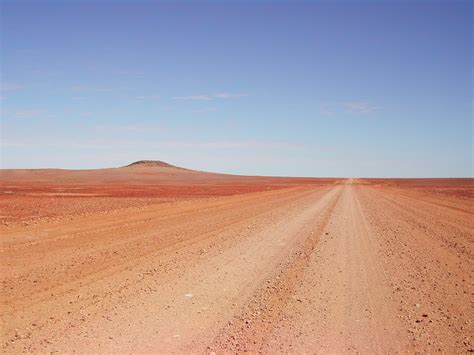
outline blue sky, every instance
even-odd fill
[[[473,177],[473,3],[469,1],[199,1],[42,1],[2,0],[1,102],[2,126],[2,168],[38,168],[43,167],[88,168],[119,166],[140,159],[157,159],[195,169],[245,174],[305,176],[390,177]]]

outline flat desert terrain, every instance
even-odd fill
[[[207,173],[178,168],[162,163],[143,162],[122,168],[94,170],[0,170],[1,296],[1,353],[36,352],[161,352],[261,352],[265,353],[342,352],[428,352],[463,353],[474,350],[473,338],[474,179],[330,179],[249,177]]]

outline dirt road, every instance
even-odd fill
[[[1,267],[2,293],[1,323],[3,352],[61,351],[100,352],[258,351],[267,352],[386,352],[425,351],[464,352],[473,349],[472,268],[473,254],[474,206],[471,199],[459,200],[408,189],[387,188],[350,180],[326,186],[301,186],[193,201],[166,202],[137,209],[124,209],[105,215],[93,214],[55,223],[49,221],[2,229]]]

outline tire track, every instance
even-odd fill
[[[363,210],[369,216],[372,227],[383,241],[382,260],[389,275],[393,298],[397,301],[399,317],[405,324],[405,332],[412,342],[414,351],[429,352],[459,353],[472,350],[470,336],[473,330],[472,321],[472,261],[463,248],[452,248],[465,238],[454,229],[435,227],[426,220],[425,214],[434,215],[429,209],[424,209],[422,214],[412,212],[413,206],[403,209],[400,196],[397,200],[382,197],[383,191],[376,191],[372,188],[359,187],[359,194]],[[438,237],[440,233],[444,234],[442,240]],[[449,241],[449,245],[443,241]]]
[[[400,220],[404,223],[409,222],[413,229],[421,229],[428,238],[427,240],[432,239],[446,247],[455,257],[462,256],[466,256],[469,261],[474,260],[473,246],[474,240],[474,236],[472,232],[474,229],[474,224],[468,217],[460,218],[457,211],[453,217],[453,212],[443,213],[444,207],[427,205],[422,207],[415,203],[406,203],[406,199],[401,195],[396,195],[386,196],[384,192],[370,188],[370,192],[377,196],[372,197],[377,201],[381,200],[385,201],[392,209],[396,210]],[[441,212],[434,212],[433,208],[441,209]],[[450,237],[456,233],[456,238]],[[412,199],[413,202],[419,202],[415,199]]]
[[[285,305],[294,294],[295,289],[301,282],[302,275],[307,267],[310,258],[323,230],[326,226],[331,215],[341,196],[342,187],[338,187],[335,196],[318,210],[312,213],[314,217],[307,226],[302,225],[297,233],[304,236],[297,244],[297,248],[279,264],[276,270],[254,294],[251,300],[227,325],[214,340],[207,350],[213,351],[250,352],[260,352],[266,344],[267,338],[272,331],[275,323],[279,321],[281,313]]]
[[[407,339],[403,333],[402,324],[397,317],[396,306],[391,299],[391,289],[380,258],[378,235],[374,234],[361,208],[355,188],[350,183],[345,186],[340,199],[333,211],[317,245],[312,254],[300,284],[296,289],[294,295],[286,305],[271,335],[263,349],[263,353],[304,353],[308,351],[334,353],[355,352],[381,353],[406,351],[409,347]]]

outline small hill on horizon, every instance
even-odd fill
[[[178,167],[170,164],[163,161],[157,160],[139,160],[125,166],[124,165],[125,168],[132,167],[157,167],[180,168]]]

